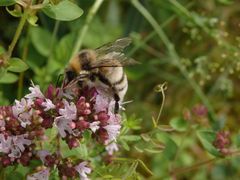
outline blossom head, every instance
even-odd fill
[[[111,155],[116,151],[118,151],[117,138],[120,132],[121,124],[121,116],[118,114],[114,114],[114,99],[101,90],[94,87],[88,87],[60,88],[56,88],[51,84],[45,93],[42,93],[38,85],[34,85],[29,88],[30,93],[20,100],[16,100],[13,106],[0,107],[0,163],[5,167],[16,164],[21,164],[27,167],[32,159],[39,159],[42,163],[43,167],[37,170],[35,173],[28,175],[27,179],[48,179],[51,168],[57,168],[62,179],[79,177],[83,180],[88,180],[88,176],[92,170],[89,165],[89,162],[81,160],[73,160],[63,157],[59,149],[54,152],[47,151],[45,148],[40,150],[39,142],[44,143],[43,139],[46,139],[46,132],[50,129],[56,129],[57,135],[53,140],[64,141],[67,146],[70,150],[77,148],[83,143],[87,142],[95,146],[99,145],[104,146],[107,154]],[[88,133],[88,139],[85,138]],[[52,137],[47,137],[51,139]]]

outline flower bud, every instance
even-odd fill
[[[77,128],[82,131],[88,128],[89,128],[90,125],[89,122],[88,122],[84,120],[80,120],[82,121],[77,121],[76,124],[76,128]]]

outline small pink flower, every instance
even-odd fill
[[[108,142],[111,144],[107,144],[106,149],[109,155],[111,155],[115,152],[119,150],[117,144],[114,142]]]
[[[11,153],[7,155],[10,156],[8,157],[15,159],[16,158],[20,158],[21,156],[21,152],[19,148],[15,146],[14,145],[11,149]]]
[[[4,137],[4,135],[2,134],[0,134],[0,152],[7,153],[11,153],[7,155],[10,157],[15,158],[19,158],[21,156],[21,152],[24,152],[25,148],[25,146],[29,146],[32,142],[31,140],[25,138],[26,135],[10,136]]]
[[[39,150],[37,153],[38,158],[39,157],[43,164],[44,162],[45,164],[45,160],[46,156],[50,155],[50,152],[46,150]]]
[[[26,95],[25,94],[25,98],[29,99],[40,98],[44,99],[45,98],[38,85],[34,85],[32,82],[32,86],[34,86],[29,88],[29,90],[32,92]]]
[[[35,173],[27,176],[27,180],[48,180],[49,179],[50,171],[49,173],[50,169],[48,168],[44,169],[42,169],[42,170]]]
[[[26,126],[31,124],[32,112],[32,110],[28,111],[30,112],[24,112],[20,114],[19,113],[18,119],[20,122],[22,127],[26,128]]]
[[[192,110],[195,115],[200,116],[206,116],[208,112],[208,110],[205,106],[201,104],[198,104],[194,106]]]
[[[6,124],[4,120],[0,120],[0,131],[4,131],[6,129],[5,126]]]
[[[23,152],[25,149],[24,145],[28,146],[33,142],[31,140],[27,139],[26,140],[26,135],[19,135],[17,136],[13,136],[13,144],[17,147]]]
[[[55,109],[55,106],[50,99],[46,99],[45,98],[46,102],[44,102],[41,104],[44,108],[45,107],[44,111],[47,111],[51,109]]]
[[[22,98],[21,101],[15,100],[15,105],[13,106],[12,107],[13,114],[15,118],[18,118],[19,114],[20,114],[27,111],[32,107],[30,106],[34,103],[33,102],[32,100],[27,100],[29,99]]]
[[[24,152],[25,148],[25,145],[28,146],[32,143],[31,140],[27,139],[25,139],[25,135],[20,135],[16,136],[12,136],[11,140],[12,139],[10,150],[12,152],[7,156],[14,158],[18,158],[20,157],[22,152]]]
[[[95,134],[96,130],[97,130],[101,127],[99,127],[100,121],[96,121],[91,123],[90,122],[90,127],[89,127]]]
[[[230,135],[229,131],[219,131],[218,133],[217,131],[216,137],[213,143],[214,146],[224,155],[228,155],[230,151],[229,148],[229,147],[231,143],[230,139]]]
[[[10,136],[4,137],[4,135],[2,134],[0,134],[0,152],[7,153],[10,151],[12,139]]]
[[[71,124],[71,120],[70,122],[68,118],[67,120],[64,116],[60,116],[60,117],[55,118],[55,123],[58,129],[58,131],[61,137],[64,137],[62,138],[66,137],[67,134],[65,133],[68,132],[70,134],[74,133],[72,131]]]
[[[33,112],[31,108],[31,107],[33,103],[34,102],[30,99],[28,99],[22,98],[21,101],[15,100],[15,104],[12,108],[12,110],[14,117],[18,119],[20,121],[21,125],[21,126],[25,128],[26,126],[31,124],[32,112]]]
[[[108,123],[111,124],[120,124],[121,119],[121,115],[112,113],[113,112],[110,112],[108,113],[109,117]]]
[[[104,129],[106,129],[109,136],[109,140],[111,141],[114,140],[115,142],[116,138],[120,132],[120,130],[121,126],[117,124],[115,125],[110,125],[104,126]]]
[[[65,119],[70,120],[75,120],[77,116],[77,110],[76,106],[72,101],[69,105],[68,100],[67,102],[64,98],[63,103],[64,103],[64,107],[63,109],[59,109],[59,114],[63,116]]]
[[[106,96],[98,95],[96,96],[96,100],[94,108],[97,113],[101,111],[106,111],[107,107],[108,109],[109,104],[109,100]]]
[[[79,174],[81,180],[89,180],[89,178],[87,177],[88,176],[86,175],[91,173],[91,169],[85,165],[89,164],[85,161],[78,164],[78,165],[74,167],[75,169]]]

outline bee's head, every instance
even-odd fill
[[[91,64],[94,60],[95,62],[96,57],[95,52],[93,50],[89,50],[88,49],[80,51],[77,55],[72,58],[69,63],[69,68],[75,72],[78,73],[83,70],[88,71],[92,70],[91,69]]]
[[[92,50],[85,49],[87,50],[83,50],[79,52],[78,57],[79,62],[81,69],[82,70],[89,71],[91,70],[91,66],[92,62],[94,62],[96,59],[96,55],[94,51]]]
[[[66,85],[70,82],[77,77],[77,74],[70,66],[65,69],[64,78],[64,85]]]
[[[96,60],[96,55],[94,51],[86,49],[79,52],[76,56],[71,59],[68,66],[65,70],[65,77],[66,83],[70,82],[71,81],[81,73],[79,72],[86,71],[84,72],[91,71],[91,63]]]

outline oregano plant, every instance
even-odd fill
[[[239,1],[229,0],[190,1],[171,0],[167,1],[153,0],[149,1],[141,0],[122,1],[118,0],[107,1],[101,0],[90,1],[76,0],[0,0],[0,159],[0,179],[6,180],[17,179],[37,180],[76,179],[226,179],[239,179],[239,153],[240,141],[238,120],[239,116],[239,74],[240,68],[239,57]],[[128,91],[124,101],[120,103],[120,110],[116,113],[115,96],[93,82],[83,86],[76,83],[69,86],[64,85],[64,70],[69,61],[82,49],[94,49],[104,44],[126,36],[130,37],[134,43],[123,52],[128,56],[138,60],[141,64],[129,68],[123,67],[128,79]]]

